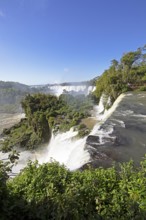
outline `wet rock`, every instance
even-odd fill
[[[113,162],[114,161],[105,154],[104,153],[95,151],[94,147],[92,150],[92,154],[91,151],[91,150],[90,148],[91,161],[84,165],[80,168],[81,171],[87,169],[102,167],[105,167],[106,168],[111,166]]]
[[[99,138],[99,136],[89,135],[86,140],[86,144],[94,147],[98,145],[98,147],[100,143]]]
[[[116,138],[118,137],[113,136],[115,137],[111,136],[109,137],[103,137],[102,139],[104,143],[104,146],[117,146],[118,139]]]

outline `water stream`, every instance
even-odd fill
[[[105,99],[102,97],[98,106],[95,107],[94,114],[97,118],[97,122],[93,129],[88,137],[91,137],[87,143],[88,138],[87,137],[80,139],[76,139],[77,132],[72,129],[64,133],[57,134],[56,136],[52,135],[52,138],[48,146],[44,146],[34,151],[21,151],[19,161],[17,165],[13,168],[13,172],[17,173],[24,167],[25,167],[28,160],[33,160],[37,159],[40,163],[49,162],[55,160],[66,165],[70,170],[74,170],[80,168],[85,164],[92,161],[96,162],[104,157],[103,164],[114,161],[120,162],[125,161],[132,159],[137,163],[139,162],[146,152],[146,93],[128,93],[125,95],[120,95],[113,105],[108,111],[104,111],[103,103]],[[7,154],[3,155],[1,153],[0,157],[7,157]]]
[[[118,162],[124,162],[129,161],[131,158],[137,166],[146,153],[146,92],[140,92],[138,93],[127,93],[124,97],[120,96],[116,101],[110,110],[107,114],[107,119],[105,112],[104,117],[105,122],[100,125],[96,125],[93,130],[92,133],[94,137],[98,138],[95,144],[93,141],[95,139],[90,138],[89,149],[91,145],[90,154],[93,149],[97,154],[97,152],[106,155],[106,161],[103,161],[102,166],[110,161],[112,163],[113,161]],[[115,109],[114,105],[117,105]],[[97,161],[95,161],[97,166]]]

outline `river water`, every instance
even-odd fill
[[[93,137],[88,138],[88,144],[92,146],[90,150],[92,152],[96,150],[96,152],[101,153],[105,156],[106,160],[105,159],[102,161],[102,165],[106,164],[106,163],[115,161],[118,162],[123,162],[128,161],[131,159],[138,165],[140,160],[143,158],[146,153],[146,92],[133,93],[127,93],[121,100],[114,111],[108,119],[100,126],[96,130],[94,128]],[[93,141],[96,136],[97,140],[95,145],[94,141]],[[90,146],[86,148],[90,149]],[[95,162],[98,164],[98,161]]]
[[[77,132],[71,130],[67,132],[56,136],[52,136],[52,138],[49,145],[41,147],[37,150],[33,151],[22,151],[18,149],[21,153],[20,154],[20,159],[17,165],[13,169],[13,173],[18,173],[20,169],[26,166],[27,160],[33,160],[37,159],[40,163],[49,162],[55,160],[65,164],[70,170],[74,170],[80,168],[85,164],[90,162],[97,167],[101,165],[104,166],[110,166],[113,161],[119,162],[128,161],[132,158],[137,165],[146,152],[146,93],[144,92],[138,93],[128,93],[119,97],[111,108],[111,109],[105,112],[103,110],[103,103],[102,98],[100,104],[96,108],[96,116],[97,122],[89,136],[79,140],[75,138]],[[0,154],[0,158],[6,158],[7,154]]]

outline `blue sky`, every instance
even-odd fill
[[[58,82],[77,81],[88,80],[98,75],[102,74],[103,71],[108,68],[112,59],[119,59],[124,52],[135,50],[146,43],[146,0],[0,0],[0,80],[9,81],[16,81],[27,84],[40,84]]]

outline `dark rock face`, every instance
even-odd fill
[[[107,135],[101,137],[97,135],[89,135],[86,140],[86,149],[87,149],[89,153],[91,158],[90,162],[84,165],[81,169],[82,170],[90,168],[96,168],[101,166],[107,168],[105,167],[109,167],[112,165],[113,161],[117,161],[118,159],[118,155],[114,149],[116,149],[120,146],[125,146],[129,144],[128,138],[123,135],[120,134],[118,130],[114,131],[111,134]],[[104,130],[106,130],[106,126],[105,125]],[[102,128],[103,130],[103,127]]]
[[[90,153],[91,158],[90,162],[89,162],[81,167],[80,169],[81,171],[87,169],[94,168],[103,167],[107,168],[105,167],[110,167],[112,165],[113,161],[110,157],[108,157],[105,153],[97,151],[97,149],[93,147],[86,145],[86,149],[87,148],[89,153]]]
[[[96,147],[98,144],[99,146],[100,141],[99,143],[99,136],[89,135],[86,140],[86,144],[91,146]]]
[[[113,133],[110,137],[103,137],[102,139],[104,143],[103,145],[108,147],[109,145],[109,147],[112,146],[113,147],[124,146],[128,144],[128,138],[127,138],[123,136],[118,135],[117,133]]]
[[[102,146],[117,146],[119,141],[120,141],[117,137],[113,136],[105,137],[107,136],[103,137],[102,138],[102,142],[101,144],[99,136],[91,135],[89,135],[86,140],[86,144],[91,146],[95,148]]]

